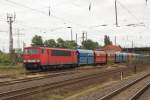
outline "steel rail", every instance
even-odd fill
[[[142,88],[129,99],[130,100],[136,100],[147,90],[150,86],[150,82]]]
[[[62,72],[54,73],[42,76],[38,77],[26,78],[21,79],[17,79],[9,81],[6,81],[0,82],[0,86],[9,85],[15,84],[18,83],[26,82],[30,81],[39,80],[51,77],[54,77],[62,75],[72,74],[75,72],[73,71],[66,72],[68,71],[64,72]]]
[[[145,75],[127,84],[122,87],[119,88],[114,91],[111,92],[104,96],[99,98],[98,100],[110,100],[108,99],[114,96],[124,90],[135,84],[140,81],[149,76],[150,76],[150,73],[149,73]]]

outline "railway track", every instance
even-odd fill
[[[18,88],[3,92],[0,93],[0,100],[8,100],[12,99],[16,100],[16,98],[21,97],[23,97],[27,95],[33,95],[33,94],[48,90],[50,90],[58,88],[67,86],[79,83],[88,82],[92,81],[93,79],[95,80],[99,79],[100,81],[102,78],[101,76],[107,77],[107,73],[109,76],[109,73],[116,73],[117,71],[118,70],[113,70],[109,72],[108,71],[106,72],[100,73],[102,72],[86,75],[74,75],[77,77],[73,77],[70,75],[61,81],[52,82],[48,82],[45,84],[34,85],[27,87]],[[61,79],[60,77],[59,79],[55,79],[57,80]],[[124,70],[123,68],[122,70]],[[71,78],[68,78],[69,77]]]
[[[36,72],[38,71],[32,72],[21,73],[29,76],[32,75],[43,75],[41,76],[31,77],[27,78],[15,79],[10,80],[6,81],[8,80],[4,81],[0,81],[0,86],[7,85],[15,84],[18,83],[31,81],[36,80],[45,79],[46,78],[59,76],[64,75],[70,74],[79,73],[83,71],[94,70],[101,69],[102,71],[106,69],[103,67],[98,67],[94,68],[81,68],[77,69],[63,70],[59,71],[61,70],[55,71],[50,71],[44,72],[40,71]],[[5,75],[4,77],[8,78],[10,75]]]
[[[150,88],[150,82],[147,84],[137,92],[129,99],[132,100],[138,100],[141,95],[145,93],[143,92],[147,92],[145,91]],[[148,100],[148,98],[146,99]]]
[[[144,87],[140,89],[140,90],[134,94],[130,99],[130,100],[138,100],[140,98],[140,100],[145,100],[146,99],[146,100],[149,100],[149,96],[144,96],[144,95],[143,96],[144,96],[144,99],[143,98],[141,95],[144,94],[150,88],[150,82],[147,83]],[[140,97],[141,97],[141,98]]]
[[[4,81],[0,82],[0,86],[9,85],[15,84],[18,83],[26,82],[35,80],[39,80],[47,78],[59,76],[63,75],[72,74],[76,72],[74,71],[61,71],[63,72],[58,72],[48,73],[50,74],[46,73],[46,75],[41,76],[37,77],[27,78],[20,79],[16,79],[8,81]],[[35,72],[34,74],[36,74]],[[31,74],[31,73],[30,72],[30,74]]]
[[[105,96],[99,98],[98,100],[137,100],[140,95],[150,86],[150,73],[148,73],[143,76],[134,80],[129,81],[124,84],[124,85],[119,87],[115,90],[110,92],[106,95],[103,95]]]
[[[44,91],[50,89],[58,88],[64,86],[70,85],[71,83],[71,85],[82,81],[90,80],[94,78],[98,78],[98,76],[96,73],[95,75],[91,75],[82,77],[69,80],[67,80],[59,82],[47,84],[36,86],[34,86],[27,88],[18,89],[11,91],[0,93],[0,99],[3,100],[7,100],[15,98],[14,99],[17,97],[20,97],[24,95],[29,95],[29,94],[33,95],[31,94],[41,91],[39,92]]]

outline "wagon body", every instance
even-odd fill
[[[106,64],[107,62],[107,53],[104,51],[94,51],[94,60],[95,64]]]
[[[77,48],[78,62],[79,65],[94,64],[94,52],[92,50],[78,49]]]

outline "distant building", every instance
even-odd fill
[[[108,45],[104,47],[100,50],[103,50],[107,52],[107,53],[111,52],[109,53],[120,52],[122,51],[122,48],[119,46],[113,45]]]

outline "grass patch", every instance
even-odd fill
[[[109,81],[111,82],[106,82],[99,84],[92,85],[87,87],[87,88],[81,90],[69,96],[69,95],[64,98],[63,100],[67,99],[72,100],[76,100],[76,98],[81,97],[88,95],[89,95],[94,92],[98,91],[110,85],[111,84],[115,83],[117,81]]]
[[[21,74],[25,73],[26,71],[22,64],[12,65],[1,65],[0,63],[0,75],[10,75],[10,77],[16,77]]]
[[[50,95],[48,96],[43,96],[38,99],[40,100],[62,100],[62,97],[59,95]]]
[[[115,63],[113,61],[109,61],[108,60],[107,65],[111,65]]]

